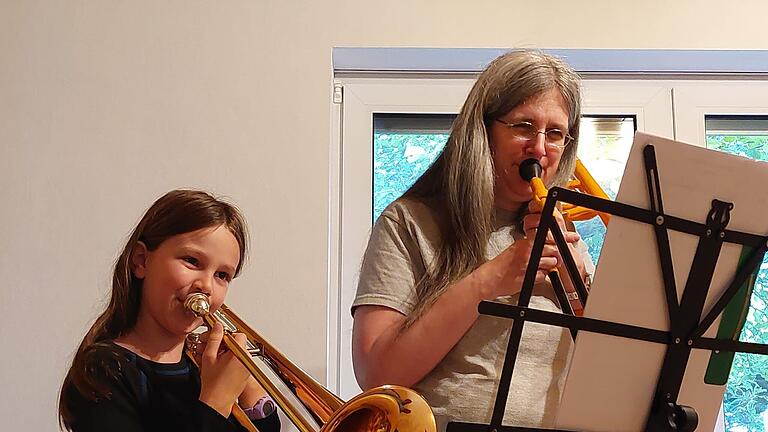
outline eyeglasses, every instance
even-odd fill
[[[507,126],[514,137],[526,141],[534,140],[540,134],[545,135],[545,142],[547,146],[553,149],[562,150],[575,139],[561,130],[556,128],[541,130],[537,129],[534,125],[529,122],[512,123],[508,123],[500,119],[495,120]]]

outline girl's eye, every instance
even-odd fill
[[[197,266],[199,262],[196,258],[187,256],[182,258],[184,261],[194,266]]]
[[[218,278],[223,280],[227,282],[230,282],[231,280],[231,276],[226,272],[217,272],[216,275]]]

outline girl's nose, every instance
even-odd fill
[[[192,292],[199,292],[205,294],[209,296],[212,294],[212,289],[213,285],[210,278],[206,276],[201,276],[194,281],[192,287]]]

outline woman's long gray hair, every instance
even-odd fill
[[[571,177],[574,168],[578,141],[580,110],[580,80],[576,72],[563,61],[540,52],[523,50],[506,53],[490,63],[477,79],[452,127],[451,134],[441,155],[403,196],[418,199],[429,199],[438,207],[434,209],[439,216],[442,243],[424,277],[417,284],[417,304],[406,321],[406,327],[412,324],[431,306],[447,287],[466,276],[485,261],[485,249],[492,229],[494,210],[494,180],[495,172],[488,136],[489,124],[533,96],[547,90],[556,89],[561,93],[567,105],[569,116],[568,134],[575,139],[564,151],[552,185],[562,185]]]

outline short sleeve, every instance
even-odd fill
[[[432,241],[438,231],[434,221],[431,217],[431,210],[424,205],[410,202],[395,202],[385,210],[374,225],[362,263],[356,296],[352,306],[353,315],[356,307],[364,305],[372,305],[388,307],[406,315],[412,311],[417,301],[416,284],[424,275],[428,264],[432,258]]]

